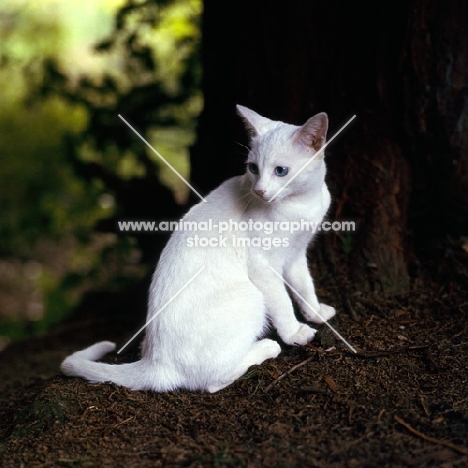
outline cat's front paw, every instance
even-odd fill
[[[293,345],[305,345],[315,337],[316,330],[312,328],[305,324],[301,324],[299,328],[296,333],[287,338],[283,338],[283,340],[286,344]]]
[[[309,313],[307,319],[315,323],[322,323],[326,322],[336,314],[335,308],[332,307],[322,303],[320,305],[320,310],[312,315],[310,314]]]

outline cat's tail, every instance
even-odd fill
[[[64,360],[61,365],[61,371],[66,375],[84,378],[93,383],[108,382],[112,382],[120,386],[124,386],[133,390],[145,390],[152,388],[151,382],[147,381],[148,376],[144,368],[144,363],[141,361],[126,364],[114,365],[105,363],[95,362],[117,347],[114,343],[107,341],[102,341],[91,346],[83,350],[75,352]]]

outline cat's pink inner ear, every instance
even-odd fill
[[[263,117],[245,106],[237,105],[236,108],[239,115],[242,119],[245,125],[247,131],[252,139],[266,130],[268,124],[271,122],[270,119]]]
[[[316,151],[317,151],[325,144],[328,127],[328,118],[326,113],[319,113],[309,119],[303,126],[298,129],[294,135],[293,140],[298,143],[311,147]]]

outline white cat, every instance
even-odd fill
[[[229,385],[244,374],[252,366],[277,356],[282,349],[275,340],[262,338],[270,325],[274,326],[284,343],[302,345],[313,339],[316,330],[296,319],[290,297],[281,276],[306,300],[297,302],[305,319],[318,323],[335,315],[335,309],[318,302],[307,265],[306,251],[314,233],[306,230],[268,234],[257,230],[233,229],[220,235],[216,225],[229,221],[232,227],[241,222],[291,222],[301,220],[321,222],[330,204],[330,195],[324,180],[326,171],[323,154],[318,155],[301,173],[294,177],[325,143],[328,121],[326,114],[318,114],[299,127],[268,119],[245,107],[236,106],[251,136],[251,150],[248,156],[246,173],[226,181],[187,213],[183,222],[200,222],[212,220],[212,230],[175,231],[162,253],[153,277],[149,297],[148,321],[158,314],[147,326],[141,361],[119,365],[94,362],[115,348],[115,344],[105,341],[73,354],[63,361],[61,368],[63,374],[82,377],[92,382],[110,382],[136,390],[152,390],[160,392],[181,389],[215,392]],[[197,246],[193,239],[203,239],[213,245],[206,247]],[[271,245],[271,236],[280,236],[280,240]],[[202,271],[186,286],[203,267]]]

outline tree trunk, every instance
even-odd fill
[[[329,220],[354,220],[358,229],[355,233],[323,234],[318,248],[326,249],[335,270],[345,272],[356,289],[388,294],[404,292],[409,288],[408,262],[429,215],[438,216],[456,230],[466,226],[468,218],[467,177],[467,56],[466,3],[460,0],[448,3],[415,1],[375,2],[364,6],[351,2],[279,1],[266,3],[243,0],[220,2],[205,0],[204,51],[206,105],[201,120],[198,145],[192,153],[193,181],[205,189],[211,189],[227,177],[242,172],[242,154],[233,142],[247,143],[241,127],[235,125],[234,102],[241,103],[270,118],[298,124],[317,112],[326,111],[330,119],[329,139],[354,113],[358,118],[327,148],[328,180],[334,201],[329,214]]]
[[[417,236],[426,237],[441,236],[448,232],[455,235],[468,232],[468,30],[466,26],[468,19],[468,2],[457,0],[451,2],[414,0],[408,10],[406,47],[402,52],[402,73],[404,92],[404,121],[410,144],[411,163],[414,180],[412,199],[413,224]]]

